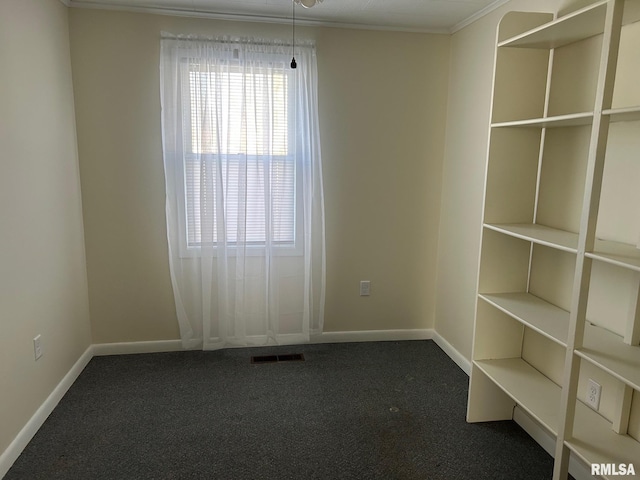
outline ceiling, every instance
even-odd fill
[[[506,2],[506,0],[325,0],[309,10],[296,5],[296,18],[298,24],[325,25],[363,28],[386,29],[442,33],[451,33]],[[291,21],[292,7],[292,0],[61,0],[66,4],[73,7],[104,8],[140,11],[154,11],[158,13],[280,23]]]

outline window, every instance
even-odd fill
[[[207,246],[217,246],[224,239],[228,246],[236,246],[239,238],[243,245],[256,247],[265,246],[292,248],[296,246],[297,232],[297,171],[292,120],[294,115],[291,74],[286,58],[264,54],[258,60],[249,62],[240,58],[237,50],[222,52],[216,64],[200,62],[198,58],[185,59],[181,64],[182,125],[184,193],[184,239],[187,250]]]

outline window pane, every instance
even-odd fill
[[[242,230],[246,230],[246,242],[264,244],[267,231],[271,232],[272,242],[292,244],[295,240],[295,161],[288,157],[250,157],[236,156],[222,160],[217,164],[217,156],[206,156],[200,157],[193,155],[185,161],[186,173],[187,226],[188,242],[190,246],[217,242],[217,207],[223,209],[228,242],[236,242]],[[216,189],[220,184],[226,193],[223,199],[216,199]],[[241,179],[247,185],[240,189]]]
[[[199,64],[191,64],[189,75],[189,103],[191,131],[190,145],[193,153],[227,154],[288,155],[288,77],[284,72],[268,70],[264,68],[252,69],[254,73],[243,73],[239,71],[204,72],[198,71]]]
[[[272,242],[291,245],[295,243],[296,185],[295,161],[289,154],[289,106],[288,75],[286,71],[261,67],[246,68],[221,65],[221,69],[204,71],[204,67],[198,62],[189,62],[183,81],[184,124],[188,127],[183,140],[188,153],[184,161],[185,173],[187,228],[187,241],[189,246],[216,243],[221,232],[226,231],[226,241],[234,244],[239,239],[247,243],[262,244],[269,238]]]

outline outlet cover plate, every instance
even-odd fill
[[[36,360],[37,360],[42,356],[41,335],[37,335],[37,336],[33,338],[34,355],[35,359]]]
[[[586,398],[586,402],[588,406],[597,411],[599,408],[601,393],[602,388],[600,384],[589,378],[588,382]]]

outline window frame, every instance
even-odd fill
[[[282,157],[292,160],[294,167],[294,194],[293,243],[287,242],[283,244],[273,241],[269,254],[277,256],[302,256],[304,252],[303,231],[303,198],[302,191],[303,185],[301,159],[296,147],[295,107],[296,103],[295,91],[296,89],[294,71],[288,71],[287,91],[288,101],[288,116],[287,129],[288,155],[249,155],[243,154],[233,155],[225,154],[226,157]],[[177,214],[178,218],[179,254],[180,258],[217,257],[219,248],[217,244],[195,245],[190,245],[188,241],[187,211],[188,205],[186,179],[186,156],[191,155],[198,155],[197,152],[183,155],[176,155],[176,161],[177,195],[179,204]],[[244,256],[263,256],[267,255],[265,243],[245,243]],[[238,248],[234,242],[227,242],[226,255],[238,256]],[[264,53],[264,58],[272,61],[280,56],[286,65],[289,61],[283,55]],[[180,62],[180,66],[188,72],[188,64],[194,59],[189,57],[183,57]],[[184,92],[185,84],[184,74],[178,75],[178,87],[180,92]],[[183,95],[179,95],[179,112],[191,107],[183,105]],[[185,130],[191,130],[191,125],[181,124],[181,130],[184,138]],[[212,153],[203,155],[214,157],[219,154]],[[239,60],[235,52],[233,60]],[[188,81],[186,88],[190,88]]]

